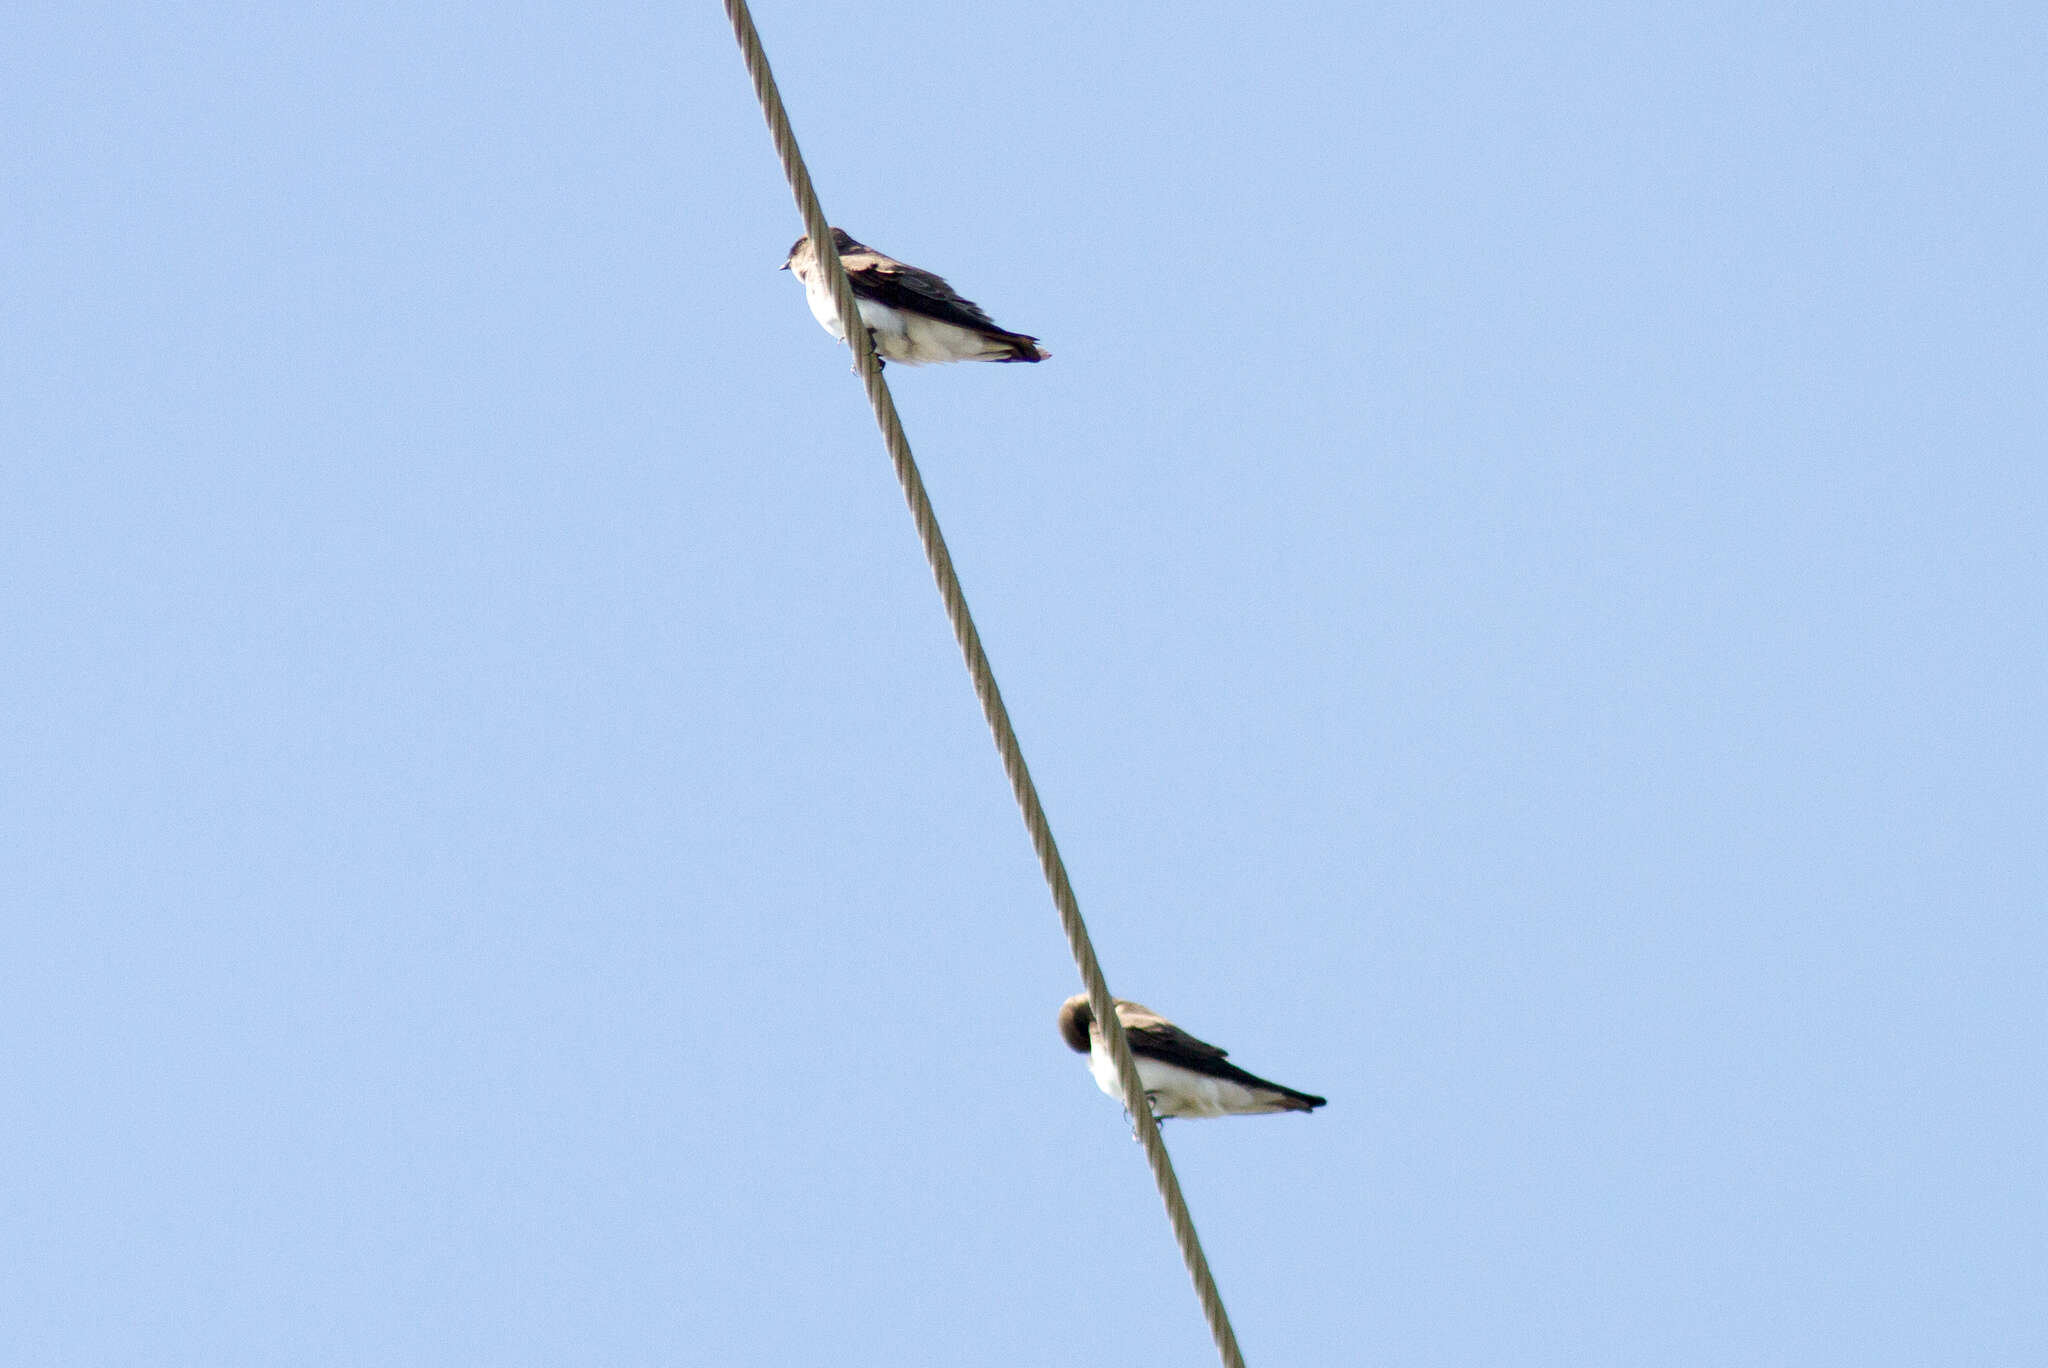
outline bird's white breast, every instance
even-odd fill
[[[878,352],[886,361],[915,365],[982,359],[1002,354],[1004,350],[981,333],[923,315],[906,312],[870,299],[855,299],[863,323],[872,331]],[[843,342],[847,340],[822,269],[815,265],[801,273],[808,306],[816,319],[829,334]]]
[[[841,326],[833,297],[821,269],[814,265],[801,273],[808,306],[814,317],[827,332],[841,341],[845,341],[845,332]]]
[[[1177,1065],[1139,1056],[1134,1058],[1142,1086],[1152,1100],[1155,1116],[1216,1117],[1274,1110],[1270,1102],[1242,1084],[1197,1073]],[[1091,1030],[1089,1068],[1100,1089],[1120,1102],[1124,1098],[1113,1060],[1100,1033]]]

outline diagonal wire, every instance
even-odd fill
[[[746,0],[723,0],[774,144],[831,290],[861,377],[959,645],[1089,997],[1092,1013],[1114,1060],[1124,1099],[1163,1201],[1174,1234],[1225,1368],[1245,1368],[1243,1359],[1160,1133],[1045,813],[996,682],[866,328],[860,326],[857,305],[823,211],[798,148]]]

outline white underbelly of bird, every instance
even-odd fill
[[[862,320],[870,330],[878,354],[886,361],[910,365],[1007,358],[1014,348],[981,332],[902,310],[871,300],[857,299]],[[847,340],[832,298],[816,272],[805,283],[806,299],[812,314],[826,331],[843,343]]]
[[[1135,1056],[1139,1077],[1157,1117],[1216,1117],[1277,1112],[1291,1109],[1283,1099],[1268,1090],[1255,1089],[1234,1081],[1210,1076],[1167,1062]],[[1124,1098],[1113,1060],[1099,1035],[1091,1042],[1089,1069],[1100,1089],[1120,1103]]]

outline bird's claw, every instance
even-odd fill
[[[1148,1108],[1152,1113],[1155,1127],[1163,1126],[1164,1121],[1169,1118],[1161,1116],[1156,1112],[1157,1092],[1147,1091],[1146,1098]],[[1142,1143],[1142,1134],[1135,1122],[1135,1118],[1126,1106],[1123,1110],[1123,1118],[1131,1128],[1133,1143]]]

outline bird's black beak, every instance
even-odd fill
[[[786,261],[777,269],[785,271],[790,269],[790,263]]]

